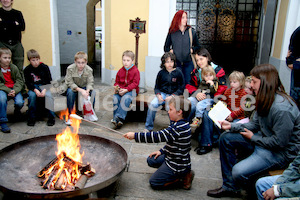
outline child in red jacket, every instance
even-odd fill
[[[122,126],[127,114],[127,112],[132,101],[132,98],[136,96],[137,95],[139,91],[139,87],[138,87],[140,79],[140,75],[138,69],[134,64],[134,53],[128,50],[123,53],[122,58],[123,67],[119,70],[116,76],[116,80],[114,86],[114,91],[115,93],[113,97],[113,118],[111,121],[115,128],[119,128],[122,127]]]

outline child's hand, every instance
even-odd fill
[[[15,92],[16,91],[12,90],[8,93],[8,96],[13,97],[15,97]]]
[[[125,94],[129,91],[126,89],[121,88],[119,91],[119,95],[123,96]]]
[[[163,102],[164,100],[162,96],[163,95],[158,94],[157,97],[159,102]]]
[[[209,80],[205,82],[207,83],[205,84],[210,84],[211,86],[215,83],[211,80]]]
[[[152,153],[148,156],[151,158],[153,157],[151,156],[155,156],[154,159],[155,159],[162,154],[161,153],[160,151],[156,151]]]
[[[196,99],[199,101],[206,99],[206,97],[205,93],[199,93],[196,95]]]
[[[172,96],[167,96],[169,97],[166,97],[165,101],[168,102],[172,99]]]
[[[41,93],[41,96],[39,97],[45,97],[46,91],[46,89],[43,89]]]
[[[117,94],[119,93],[120,88],[117,84],[115,87],[114,85],[114,93]]]
[[[227,121],[232,122],[233,120],[232,116],[230,114],[226,119]]]
[[[124,134],[123,133],[123,137],[124,137],[130,140],[134,139],[134,137],[135,133],[133,132],[129,132]]]

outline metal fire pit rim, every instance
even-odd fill
[[[5,187],[0,184],[0,190],[4,193],[13,194],[17,196],[20,196],[31,199],[44,199],[67,198],[71,198],[73,197],[86,195],[92,192],[94,192],[104,188],[110,185],[119,179],[119,178],[125,170],[127,165],[128,160],[128,156],[126,150],[119,144],[113,141],[99,136],[83,134],[78,134],[80,138],[85,137],[89,138],[100,139],[117,146],[125,152],[125,158],[124,156],[125,162],[125,164],[121,170],[115,175],[103,182],[84,188],[77,190],[69,191],[53,190],[48,193],[30,192],[26,192]],[[1,149],[0,150],[0,157],[2,153],[3,153],[13,149],[20,145],[24,145],[27,143],[29,143],[37,140],[41,140],[45,138],[54,138],[55,140],[56,134],[52,134],[50,135],[46,135],[35,137],[30,138],[23,140],[17,142],[9,145]]]

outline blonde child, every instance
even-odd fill
[[[22,94],[24,86],[24,82],[19,70],[15,65],[11,63],[11,57],[12,55],[11,50],[3,46],[0,50],[0,64],[1,68],[0,79],[0,121],[1,131],[4,133],[10,133],[11,129],[7,126],[6,122],[8,122],[7,115],[7,101],[14,98],[14,104],[15,108],[14,113],[15,117],[20,117],[22,108],[24,104],[24,100]]]
[[[129,132],[123,135],[130,140],[135,139],[136,142],[147,143],[153,143],[166,142],[166,145],[158,151],[151,153],[147,159],[147,162],[150,167],[158,168],[156,172],[151,177],[149,181],[152,188],[155,189],[165,189],[176,184],[182,184],[181,186],[185,189],[190,189],[194,177],[194,173],[191,169],[191,160],[190,156],[191,142],[191,133],[189,123],[187,119],[190,113],[191,105],[190,101],[182,97],[184,96],[176,96],[170,98],[168,112],[171,123],[168,128],[159,131],[145,132]]]
[[[119,70],[116,76],[116,80],[114,86],[114,91],[115,93],[113,97],[113,118],[111,121],[112,125],[113,123],[114,128],[121,128],[124,122],[127,115],[127,112],[132,101],[132,97],[137,95],[139,91],[139,86],[140,76],[138,68],[134,65],[134,53],[128,50],[123,53],[122,58],[123,67]]]
[[[94,97],[95,97],[95,91],[93,91],[94,87],[94,82],[93,69],[89,66],[87,64],[87,54],[84,52],[80,51],[75,54],[74,61],[74,63],[69,66],[68,65],[67,72],[65,78],[65,83],[67,84],[68,88],[66,93],[67,97],[67,104],[69,116],[71,114],[75,103],[75,101],[78,97],[78,93],[82,93],[80,94],[84,97],[82,98],[88,99],[89,96]],[[72,122],[68,116],[66,119],[66,125],[71,125]],[[94,105],[94,98],[90,100]]]
[[[225,98],[224,102],[226,103],[228,108],[231,112],[232,113],[228,116],[226,120],[232,122],[236,122],[240,120],[241,119],[245,118],[242,104],[246,102],[241,102],[242,97],[244,97],[245,98],[247,94],[245,90],[244,91],[245,83],[245,76],[242,72],[234,71],[229,75],[230,87],[224,93]]]
[[[202,80],[198,88],[198,91],[205,94],[208,98],[202,100],[197,103],[196,106],[195,118],[193,118],[193,120],[191,124],[191,128],[195,129],[201,125],[202,119],[203,114],[204,110],[211,106],[214,102],[213,97],[214,99],[214,95],[218,89],[218,82],[215,71],[211,66],[206,66],[208,67],[204,67],[201,71],[201,76]],[[194,100],[192,101],[199,101],[194,97],[189,97],[189,99],[193,98]],[[192,96],[196,96],[198,92],[197,92]]]

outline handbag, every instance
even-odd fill
[[[193,40],[192,33],[192,29],[190,26],[189,31],[190,45],[191,48],[192,46]],[[191,53],[190,56],[191,54],[192,61],[195,69],[196,68],[197,68],[196,60],[195,59],[195,55]]]

